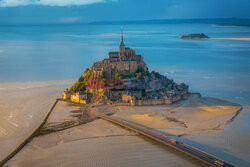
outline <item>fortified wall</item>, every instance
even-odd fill
[[[175,96],[162,99],[147,99],[139,100],[135,100],[131,102],[131,105],[137,106],[150,105],[156,105],[171,104],[178,101],[182,99],[185,99],[185,97],[181,95],[177,95]]]

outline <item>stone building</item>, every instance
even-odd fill
[[[70,98],[71,101],[74,102],[78,103],[87,104],[87,98],[88,100],[87,95],[85,92],[80,91],[80,92],[73,93]]]
[[[123,75],[128,76],[135,73],[136,72],[138,68],[142,68],[145,71],[147,71],[147,67],[146,63],[144,63],[142,55],[137,55],[134,50],[128,47],[125,47],[125,45],[123,39],[123,34],[121,30],[121,39],[118,52],[109,52],[108,57],[109,58],[103,59],[104,60],[98,62],[94,62],[92,67],[91,68],[97,75],[101,75],[105,73],[107,76],[111,75],[112,70],[114,70],[119,73]]]
[[[134,90],[132,91],[123,91],[122,98],[122,102],[131,102],[133,100],[141,99],[142,97],[142,91],[140,90],[135,90],[137,91]]]
[[[65,100],[69,100],[70,99],[72,94],[73,94],[73,92],[68,90],[67,88],[63,93],[62,99],[63,98]]]

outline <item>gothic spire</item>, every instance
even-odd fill
[[[125,46],[124,43],[123,38],[122,25],[121,28],[121,39],[120,46]]]

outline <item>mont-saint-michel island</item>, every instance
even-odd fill
[[[188,85],[184,84],[185,83],[178,84],[157,72],[153,71],[150,72],[146,64],[143,59],[143,55],[136,54],[135,50],[125,46],[122,31],[121,32],[121,38],[118,52],[109,52],[108,57],[102,60],[103,61],[94,62],[92,67],[86,69],[83,74],[79,79],[71,88],[64,91],[63,94],[63,99],[85,104],[90,103],[103,103],[128,106],[129,105],[135,106],[148,105],[171,104],[187,97],[188,95]]]

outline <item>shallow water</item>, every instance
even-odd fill
[[[249,84],[250,73],[250,69],[249,65],[250,61],[250,41],[240,41],[220,39],[212,39],[216,37],[239,37],[250,36],[250,27],[218,27],[213,25],[203,24],[179,24],[163,25],[124,25],[124,35],[125,45],[133,48],[138,53],[143,54],[146,62],[151,70],[153,69],[169,75],[180,75],[196,77],[203,83],[215,78],[222,78],[217,82],[227,81],[232,85],[240,84],[247,88],[246,80]],[[120,26],[116,25],[80,25],[76,26],[0,26],[0,82],[34,81],[49,80],[64,80],[78,78],[82,73],[84,69],[92,65],[93,62],[106,58],[109,51],[113,51],[118,49],[120,37]],[[198,33],[201,32],[211,34],[210,39],[202,40],[185,40],[177,39],[179,35],[187,33]]]

